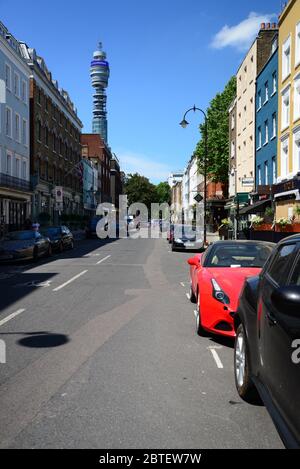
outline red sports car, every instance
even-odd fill
[[[224,336],[233,337],[235,336],[233,321],[233,317],[236,311],[239,297],[245,278],[259,274],[261,269],[272,252],[275,245],[272,243],[261,241],[218,241],[209,246],[206,252],[196,255],[188,260],[190,267],[190,277],[191,281],[190,296],[191,301],[197,303],[196,326],[196,330],[199,335],[204,335],[208,332]]]

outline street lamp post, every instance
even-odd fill
[[[207,193],[206,189],[207,183],[207,170],[208,148],[208,129],[207,114],[201,108],[197,108],[194,104],[194,106],[186,111],[180,124],[182,128],[186,128],[189,123],[186,119],[187,114],[191,111],[195,112],[199,111],[203,114],[204,118],[204,125],[205,129],[204,136],[204,176],[204,196],[203,200],[204,208],[204,228],[203,232],[204,240],[204,246],[206,246],[207,242],[206,216],[207,202]]]

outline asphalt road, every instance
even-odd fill
[[[211,337],[201,338],[194,333],[194,306],[186,298],[189,287],[187,253],[171,253],[166,240],[121,239],[114,242],[105,243],[98,240],[80,241],[74,250],[37,263],[0,267],[0,338],[6,343],[6,364],[0,364],[0,447],[21,448],[282,448],[282,443],[265,408],[261,406],[250,406],[239,399],[234,386],[232,343]]]

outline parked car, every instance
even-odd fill
[[[104,217],[102,215],[91,217],[87,224],[85,232],[86,232],[86,238],[98,237],[97,236],[97,230],[96,232],[98,222]]]
[[[73,249],[74,245],[74,240],[73,235],[69,228],[64,225],[59,226],[51,226],[41,230],[42,234],[50,239],[52,250],[62,252],[66,249]]]
[[[198,228],[196,228],[191,225],[174,225],[171,244],[172,246],[172,251],[179,250],[199,250],[203,249],[203,232]]]
[[[290,448],[300,448],[300,409],[299,400],[300,378],[300,234],[296,234],[281,241],[277,246],[274,253],[266,264],[260,275],[246,280],[243,288],[234,322],[236,333],[235,349],[234,356],[235,380],[238,393],[244,400],[252,402],[258,400],[258,394],[265,404],[274,422],[285,445]]]
[[[218,241],[209,246],[205,252],[197,255],[189,259],[191,284],[190,289],[190,301],[197,303],[196,326],[196,332],[200,335],[206,335],[207,332],[224,336],[235,337],[234,323],[233,319],[237,309],[238,300],[245,278],[259,274],[263,266],[271,254],[275,245],[272,243],[260,241],[240,241]]]
[[[49,238],[44,236],[38,232],[31,230],[27,230],[23,231],[19,231],[8,233],[2,241],[0,241],[0,261],[14,261],[32,259],[36,260],[40,257],[45,256],[50,256],[52,253],[52,247]]]

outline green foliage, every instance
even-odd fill
[[[294,209],[294,213],[298,218],[300,215],[300,206],[298,205],[296,205]]]
[[[270,218],[272,218],[274,215],[274,209],[270,207],[267,207],[265,211],[265,217]]]
[[[162,204],[162,203],[166,203],[170,204],[171,202],[171,190],[169,184],[166,182],[160,182],[156,187],[156,192],[157,198],[156,202]]]
[[[149,210],[151,207],[151,203],[155,203],[157,198],[156,187],[151,183],[150,183],[149,179],[136,173],[134,174],[128,174],[125,179],[124,192],[127,196],[129,205],[139,202],[140,203],[144,203]]]
[[[212,180],[224,183],[228,183],[229,153],[229,119],[228,110],[236,95],[236,78],[232,77],[227,84],[222,92],[217,94],[212,100],[207,111],[208,137],[208,149],[207,172]],[[195,152],[198,158],[199,173],[203,174],[204,170],[205,140],[205,125],[203,122],[200,126],[201,139],[197,145]]]
[[[251,226],[259,226],[263,224],[264,220],[265,219],[259,216],[256,216],[252,218],[251,222]]]

